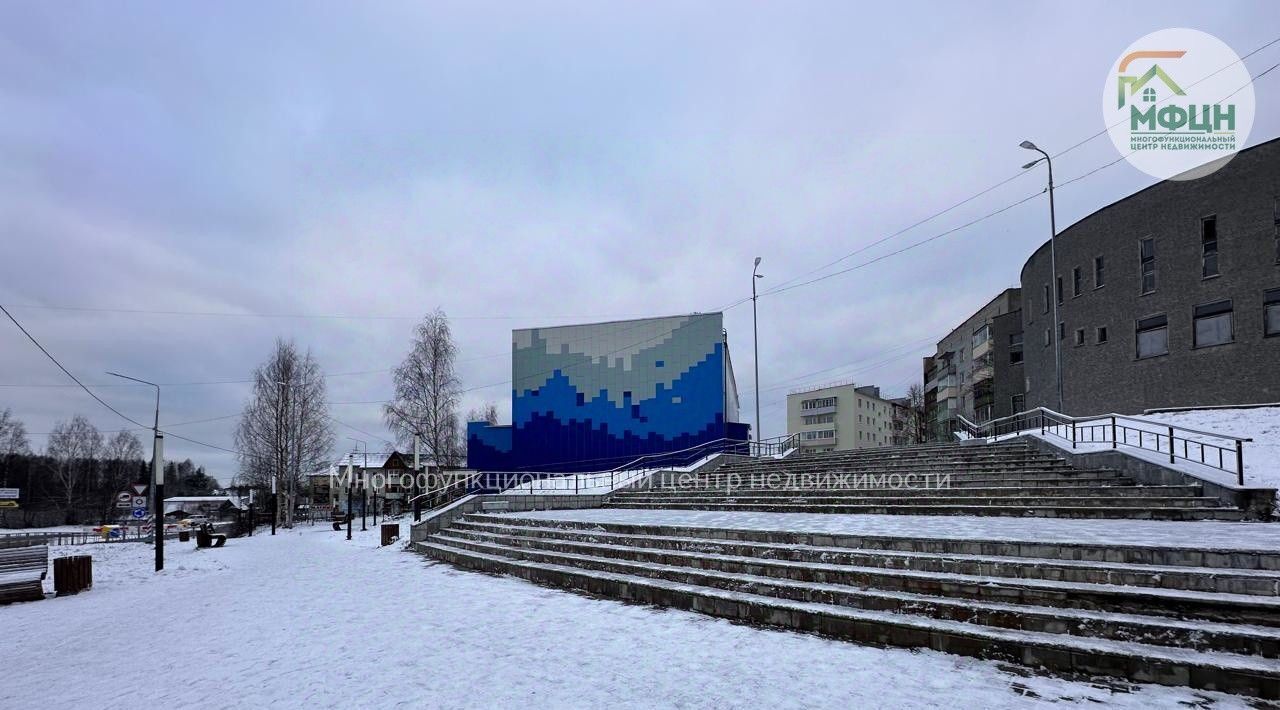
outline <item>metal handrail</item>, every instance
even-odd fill
[[[601,488],[599,484],[583,486],[583,478],[609,476],[609,491],[617,488],[620,474],[634,473],[635,479],[651,470],[637,465],[647,460],[668,458],[697,451],[705,451],[708,455],[722,453],[736,449],[745,449],[745,455],[756,458],[777,453],[783,453],[797,447],[798,434],[791,434],[760,441],[750,441],[725,437],[676,451],[660,452],[644,455],[612,469],[584,472],[495,471],[485,472],[477,475],[496,476],[506,476],[508,481],[517,479],[515,486],[501,486],[505,488],[522,487],[528,482],[530,494],[536,490],[572,490],[576,494],[581,492],[584,487],[590,489]],[[627,477],[623,475],[623,484],[628,483]]]
[[[1167,439],[1170,464],[1180,458],[1236,474],[1238,485],[1244,486],[1243,443],[1254,441],[1249,438],[1152,421],[1132,416],[1115,413],[1086,416],[1071,416],[1043,407],[1035,408],[975,425],[962,415],[956,414],[957,424],[967,435],[995,440],[1004,434],[1012,434],[1036,428],[1040,429],[1042,435],[1051,434],[1067,441],[1068,437],[1056,429],[1070,427],[1070,440],[1074,449],[1078,443],[1111,443],[1113,449],[1122,444],[1146,450],[1154,450],[1146,445],[1146,437],[1151,437],[1155,451],[1161,453],[1161,438]],[[1175,432],[1211,437],[1233,442],[1233,448],[1176,436]],[[1164,431],[1155,431],[1121,425],[1120,421],[1136,422],[1149,427],[1158,427]],[[1205,456],[1206,447],[1215,449],[1219,452],[1217,466]],[[1234,469],[1227,466],[1224,454],[1233,450],[1235,461]],[[1014,426],[1001,432],[1002,425],[1015,424],[1022,421],[1021,428]],[[1199,449],[1199,459],[1193,458],[1191,450],[1193,445]],[[1137,444],[1130,441],[1130,432],[1137,433]],[[1177,444],[1182,441],[1182,456],[1177,456]],[[1087,440],[1081,439],[1080,432],[1082,423]],[[1102,438],[1097,437],[1097,429],[1102,429]]]

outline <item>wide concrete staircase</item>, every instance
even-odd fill
[[[947,515],[990,515],[1081,518],[1123,518],[1173,520],[1242,520],[1246,513],[1205,493],[1190,477],[1184,485],[1140,485],[1119,472],[1104,469],[1084,470],[1071,467],[1063,458],[1042,452],[1020,441],[966,446],[951,444],[885,448],[795,456],[779,459],[737,461],[708,472],[692,474],[660,474],[645,485],[613,494],[605,507],[746,511]]]
[[[414,545],[419,552],[464,568],[517,576],[533,582],[631,601],[693,610],[730,619],[821,634],[868,644],[924,648],[1020,663],[1071,676],[1096,675],[1222,691],[1272,699],[1280,698],[1280,557],[1279,553],[1196,549],[1191,539],[1184,548],[1089,544],[1065,544],[820,534],[685,526],[569,522],[507,514],[472,513]],[[1067,484],[1070,474],[1046,459],[1024,451],[1016,453],[1017,467],[985,468],[973,475],[1002,484],[1034,475],[1036,497],[1056,500],[1041,506],[1018,500],[1015,507],[1057,511],[1077,509],[1041,492],[1066,488],[1128,487],[1115,477],[1088,476],[1084,486]],[[1199,510],[1152,503],[1195,495],[1146,496],[1140,509]],[[972,466],[979,454],[964,452],[959,459]],[[932,501],[909,508],[938,508],[951,504]],[[854,506],[858,503],[805,503],[795,505]],[[1115,510],[1133,506],[1091,506],[1093,510]],[[965,489],[1004,488],[983,483]],[[851,468],[863,459],[848,456]]]

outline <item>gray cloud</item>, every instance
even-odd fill
[[[0,303],[248,313],[418,316],[439,305],[454,316],[466,387],[500,383],[509,377],[509,329],[600,318],[712,310],[749,295],[751,258],[761,254],[767,289],[851,252],[1017,172],[1024,137],[1058,151],[1102,129],[1097,102],[1109,64],[1130,41],[1160,27],[1189,26],[1217,34],[1242,53],[1273,39],[1277,15],[1272,4],[1168,3],[1158,13],[1100,3],[1063,5],[897,3],[888,8],[816,3],[793,9],[771,4],[447,4],[231,3],[210,8],[134,3],[8,3],[0,8],[0,225],[3,229]],[[851,375],[895,394],[919,378],[919,359],[939,337],[1016,278],[1025,256],[1048,235],[1046,204],[1039,198],[968,229],[851,273],[761,300],[761,373],[766,434],[782,433],[784,395],[791,386]],[[390,368],[407,349],[411,320],[230,318],[16,309],[15,313],[72,369],[94,383],[112,368],[167,382],[243,379],[281,335],[312,349],[330,374]],[[0,397],[38,433],[79,411],[107,430],[122,423],[72,388],[2,388]],[[854,266],[1040,191],[1043,175],[1033,172],[951,213],[844,262]],[[1061,225],[1150,183],[1123,163],[1060,190]],[[245,384],[167,387],[162,419],[177,423],[236,413],[249,390]],[[0,384],[62,384],[58,374],[13,328],[0,328]],[[749,303],[726,313],[745,413],[753,410]],[[388,374],[331,377],[334,402],[377,400],[391,394]],[[1105,136],[1063,156],[1057,166],[1064,180],[1115,159]],[[1270,76],[1256,88],[1259,105],[1252,143],[1277,135],[1276,86]],[[234,470],[230,455],[171,441],[170,455],[196,458],[225,480]],[[112,386],[102,396],[144,422],[151,408],[146,390]],[[340,405],[333,414],[352,426],[385,437],[374,405]],[[177,428],[191,437],[229,446],[233,419]],[[466,407],[493,399],[507,415],[509,391],[501,384],[467,393]],[[1280,60],[1280,44],[1247,61],[1255,72]]]

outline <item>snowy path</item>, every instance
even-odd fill
[[[1105,520],[960,516],[883,515],[676,510],[672,509],[581,509],[518,513],[519,517],[588,522],[605,522],[792,531],[798,532],[932,538],[999,540],[1043,542],[1124,544],[1217,549],[1280,550],[1280,524],[1248,522]]]
[[[393,547],[377,549],[372,530],[347,543],[342,535],[316,527],[286,534],[231,540],[226,548],[196,552],[190,544],[172,545],[166,571],[157,578],[149,571],[151,548],[140,544],[80,548],[95,555],[96,588],[79,596],[1,607],[0,707],[103,707],[140,704],[149,707],[513,707],[534,708],[643,707],[1024,707],[1028,705],[1107,702],[1123,707],[1166,707],[1209,699],[1224,707],[1243,707],[1235,697],[1159,687],[1103,686],[1003,672],[996,664],[931,652],[871,648],[794,633],[756,629],[692,613],[629,605],[541,588],[517,580],[457,571]]]

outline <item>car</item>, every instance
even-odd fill
[[[200,514],[196,514],[183,519],[178,523],[182,526],[191,528],[192,527],[198,527],[211,522],[211,521],[207,515]]]

